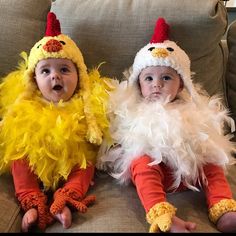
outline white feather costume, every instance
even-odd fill
[[[205,95],[199,95],[198,101],[198,105],[192,101],[186,90],[182,91],[177,99],[171,103],[163,104],[156,102],[148,102],[142,99],[135,86],[129,87],[126,82],[122,82],[111,96],[110,106],[111,122],[111,134],[114,141],[115,147],[110,147],[104,142],[100,151],[100,159],[97,166],[103,169],[109,168],[111,174],[122,182],[126,182],[130,177],[129,169],[132,161],[137,158],[145,154],[151,156],[153,160],[152,164],[158,164],[162,161],[173,169],[175,182],[173,187],[178,187],[181,181],[184,181],[187,186],[192,189],[201,176],[199,172],[204,164],[209,163],[220,165],[225,168],[226,164],[233,163],[233,157],[231,160],[231,152],[235,150],[234,144],[230,141],[231,135],[223,136],[223,128],[226,121],[233,128],[232,120],[228,115],[228,111],[222,105],[220,99],[216,97],[210,98]]]

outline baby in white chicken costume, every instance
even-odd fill
[[[204,90],[192,83],[189,57],[176,43],[168,39],[169,25],[161,18],[157,20],[152,40],[136,54],[128,79],[118,85],[116,90],[111,94],[110,103],[110,129],[113,142],[104,141],[101,147],[97,167],[106,170],[121,183],[133,182],[136,187],[137,192],[146,212],[147,221],[151,224],[150,232],[191,232],[195,230],[196,224],[192,222],[186,222],[176,216],[176,208],[166,200],[166,193],[172,191],[179,191],[187,188],[196,191],[203,189],[206,195],[209,217],[219,231],[226,232],[236,231],[236,202],[233,197],[224,172],[226,165],[234,163],[234,159],[231,155],[235,150],[235,144],[230,141],[231,136],[224,134],[224,127],[226,123],[233,128],[233,122],[218,96],[210,98]]]

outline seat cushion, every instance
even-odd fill
[[[0,177],[0,184],[1,188],[0,195],[0,220],[1,218],[0,225],[0,232],[9,233],[11,233],[16,232],[14,233],[20,232],[21,226],[21,218],[20,208],[18,203],[16,200],[14,193],[13,183],[12,178],[9,174],[5,174]]]
[[[58,222],[47,228],[46,232],[102,232],[106,233],[113,232],[128,232],[132,233],[139,232],[148,232],[149,228],[149,225],[146,221],[144,208],[143,208],[136,192],[135,187],[132,183],[126,186],[119,185],[116,180],[106,174],[101,172],[97,172],[94,182],[96,183],[91,187],[88,194],[95,194],[96,198],[96,201],[94,205],[88,208],[88,211],[84,214],[74,212],[72,226],[68,229],[63,229],[62,225]],[[211,233],[218,232],[214,224],[211,223],[208,218],[208,212],[204,194],[202,191],[198,192],[194,192],[190,190],[168,194],[167,195],[167,200],[174,205],[177,209],[176,215],[180,218],[186,221],[191,221],[197,224],[196,232],[206,232]],[[235,179],[236,165],[230,167],[227,175],[235,200],[236,198],[236,186]]]
[[[118,185],[115,180],[106,174],[105,173],[97,172],[96,177],[94,181],[95,185],[90,188],[89,194],[95,194],[96,197],[96,201],[94,205],[88,208],[88,211],[84,214],[75,212],[73,215],[73,221],[72,226],[68,229],[63,229],[61,225],[57,222],[46,230],[46,232],[148,232],[148,225],[145,219],[145,213],[137,196],[134,186],[130,185],[125,187]]]

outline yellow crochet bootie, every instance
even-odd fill
[[[232,199],[224,199],[220,201],[212,206],[209,210],[209,219],[215,224],[216,224],[218,220],[224,213],[229,212],[236,212],[236,201]]]
[[[149,211],[146,216],[146,218],[149,224],[151,224],[149,231],[151,233],[160,231],[165,232],[169,231],[172,223],[172,219],[175,214],[177,209],[174,206],[167,202],[162,202],[154,205]]]

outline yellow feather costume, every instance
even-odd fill
[[[87,134],[88,126],[84,110],[84,101],[80,91],[73,96],[70,101],[64,102],[60,101],[57,105],[43,99],[40,91],[25,86],[23,78],[26,66],[22,65],[18,70],[11,73],[6,77],[0,87],[0,108],[2,120],[1,122],[0,143],[0,172],[4,172],[9,169],[11,162],[18,159],[27,158],[30,166],[37,176],[43,183],[46,189],[50,188],[55,189],[61,179],[66,180],[73,167],[78,164],[82,168],[86,168],[87,164],[95,162],[98,145],[88,141]],[[91,90],[89,98],[90,110],[96,118],[96,122],[103,135],[108,137],[109,124],[106,115],[106,108],[108,96],[108,91],[110,87],[108,78],[101,78],[97,68],[89,73],[89,78]]]

